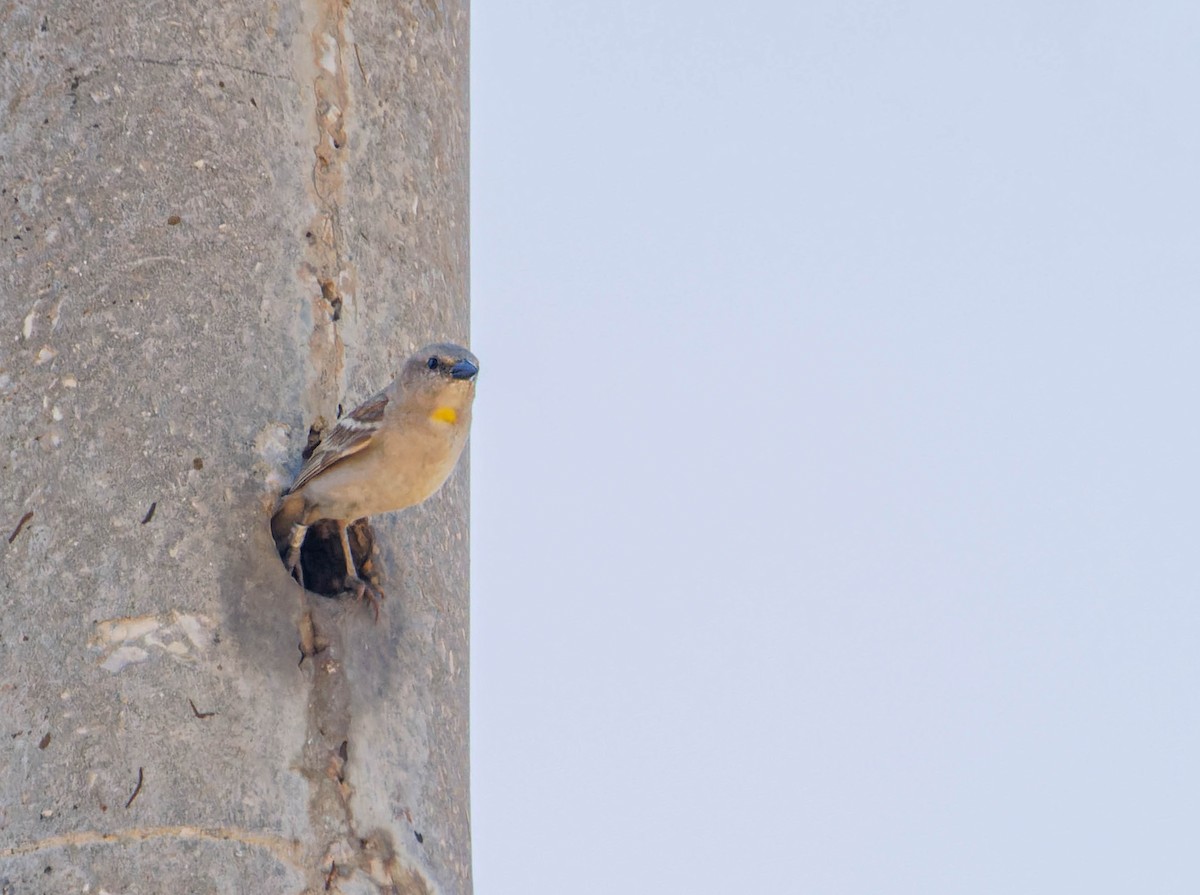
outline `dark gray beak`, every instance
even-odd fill
[[[474,364],[466,360],[460,360],[451,367],[450,371],[452,378],[460,380],[471,380],[478,374],[478,367]]]

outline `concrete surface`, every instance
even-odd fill
[[[310,423],[381,388],[411,348],[432,340],[468,341],[467,8],[456,2],[91,2],[41,0],[0,5],[0,241],[0,650],[0,889],[4,892],[470,892],[467,761],[468,501],[466,463],[429,504],[375,521],[387,597],[378,626],[367,607],[307,595],[286,577],[266,526],[275,495],[297,466]]]

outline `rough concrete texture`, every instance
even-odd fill
[[[470,888],[467,765],[467,478],[465,464],[427,505],[375,521],[387,597],[378,626],[367,606],[306,595],[285,575],[266,526],[275,496],[298,465],[309,426],[383,387],[412,348],[432,340],[467,341],[467,11],[464,3],[435,0],[301,0],[266,3],[18,0],[0,4],[0,241],[0,661],[0,892],[468,892]]]

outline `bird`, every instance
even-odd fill
[[[271,521],[272,534],[288,571],[303,588],[304,580],[299,553],[309,526],[322,519],[333,520],[339,533],[346,569],[344,589],[360,600],[368,597],[378,614],[382,592],[358,576],[347,536],[347,524],[364,517],[400,510],[423,502],[439,490],[455,468],[468,439],[480,362],[468,349],[448,342],[425,346],[407,359],[393,382],[340,419],[307,458],[292,484],[282,493]]]

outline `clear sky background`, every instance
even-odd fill
[[[473,4],[473,346],[483,361],[473,442],[473,812],[476,883],[480,895],[592,893],[1193,893],[1200,890],[1200,424],[1200,4],[1192,2],[758,2],[512,0]]]

